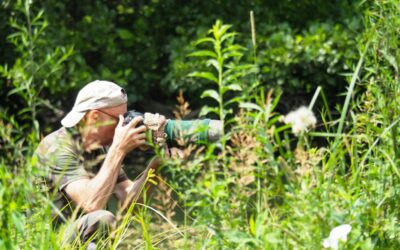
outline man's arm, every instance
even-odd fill
[[[128,208],[132,202],[136,202],[140,197],[141,192],[146,191],[146,195],[149,195],[153,186],[151,183],[145,183],[148,173],[152,169],[157,170],[161,163],[161,159],[155,156],[150,162],[142,174],[137,180],[133,181],[129,180],[129,179],[117,184],[114,192],[121,203],[122,210]],[[178,158],[183,159],[184,157],[183,152],[177,148],[172,148],[168,149],[166,146],[165,155],[168,158]]]
[[[117,197],[121,203],[122,210],[125,210],[132,202],[136,202],[141,196],[141,194],[144,190],[146,193],[146,195],[149,195],[153,186],[149,183],[146,182],[147,176],[151,168],[156,171],[161,164],[161,159],[155,156],[150,162],[139,178],[134,181],[128,180],[122,181],[124,182],[118,183],[115,187],[115,193]]]
[[[72,182],[66,186],[65,190],[69,197],[87,212],[98,210],[103,208],[108,201],[115,188],[117,178],[120,172],[122,162],[128,152],[144,144],[145,142],[145,133],[142,133],[147,129],[143,126],[135,128],[142,118],[138,117],[134,119],[126,126],[122,126],[123,118],[121,115],[120,120],[115,131],[113,142],[107,154],[102,166],[96,176],[90,179],[83,179]]]

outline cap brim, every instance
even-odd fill
[[[86,113],[85,111],[81,112],[76,111],[72,110],[61,120],[61,124],[65,127],[72,127],[79,123],[80,120],[84,117]]]

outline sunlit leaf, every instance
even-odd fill
[[[199,50],[201,51],[196,51],[192,53],[191,53],[187,56],[200,57],[210,57],[217,58],[217,54],[214,52],[207,50]]]
[[[221,39],[221,43],[222,42],[227,39],[233,37],[237,35],[237,33],[235,32],[232,32],[225,34],[221,37],[220,41]]]
[[[211,59],[207,61],[206,65],[209,66],[211,65],[212,66],[218,71],[222,69],[221,68],[220,65],[218,61],[214,59]]]
[[[211,98],[215,100],[219,103],[221,102],[221,100],[219,94],[218,95],[217,91],[213,90],[206,90],[206,92],[205,90],[201,96],[201,98],[205,98],[207,97]]]
[[[203,106],[199,114],[199,116],[205,116],[210,113],[214,113],[218,115],[219,115],[218,109],[213,107],[205,106]]]
[[[224,59],[227,59],[231,57],[241,57],[243,54],[237,51],[231,51],[233,52],[224,53],[223,56]]]
[[[243,102],[245,103],[241,103],[240,102],[239,107],[249,109],[254,109],[259,111],[261,112],[264,110],[261,107],[253,103],[247,102]]]
[[[227,106],[231,104],[240,102],[242,101],[242,97],[240,96],[236,96],[238,97],[232,98],[226,102],[225,101],[224,106]]]
[[[242,89],[242,87],[238,84],[229,84],[231,85],[227,85],[222,88],[222,92],[225,93],[227,91],[241,91]]]
[[[218,31],[217,37],[220,38],[224,35],[229,28],[231,28],[231,25],[223,25]]]
[[[214,82],[218,84],[218,79],[210,72],[193,72],[188,75],[190,77],[194,77],[206,79]]]
[[[213,38],[207,37],[205,38],[198,39],[195,43],[195,45],[198,45],[202,43],[214,43],[215,41]]]

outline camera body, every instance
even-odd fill
[[[124,114],[124,125],[125,125],[132,121],[135,117],[139,116],[143,117],[143,121],[138,124],[138,126],[145,125],[149,133],[147,138],[160,145],[166,142],[169,146],[179,140],[182,140],[186,142],[200,142],[217,141],[221,137],[222,131],[222,122],[218,120],[203,119],[189,120],[178,120],[168,119],[164,127],[157,126],[157,120],[158,114],[146,113],[141,113],[134,110],[130,110]],[[163,138],[159,138],[161,133]]]
[[[132,121],[135,117],[139,116],[144,117],[144,114],[136,111],[134,110],[129,110],[131,111],[127,111],[124,115],[124,120],[123,125],[125,125]],[[139,122],[137,126],[145,125],[144,124],[142,120],[141,122]]]

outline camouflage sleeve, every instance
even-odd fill
[[[80,179],[85,179],[90,178],[90,174],[85,170],[81,157],[70,143],[55,143],[50,145],[39,145],[36,154],[38,157],[39,164],[46,179],[47,184],[50,188],[55,189],[61,190],[66,187],[70,183]]]
[[[57,160],[55,164],[50,165],[51,171],[51,176],[58,182],[59,190],[61,190],[69,184],[80,179],[87,179],[91,178],[90,174],[86,171],[83,165],[83,161],[76,155],[67,150],[61,150],[57,155]]]

